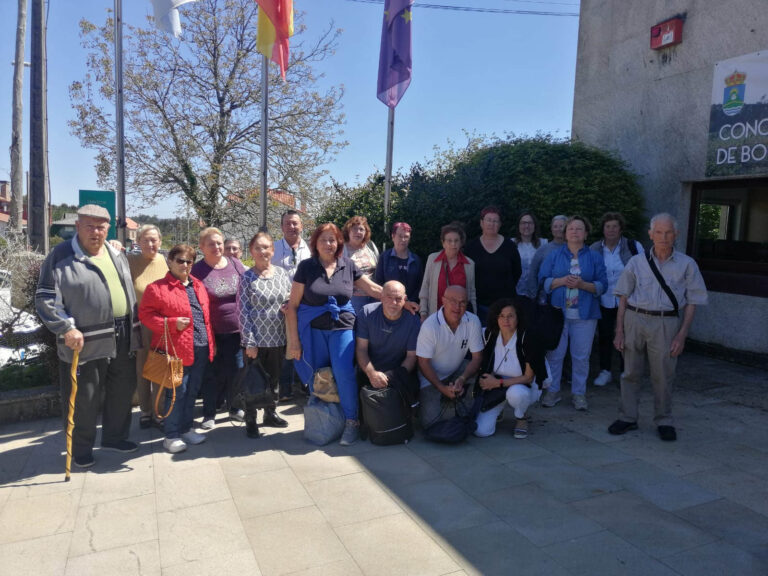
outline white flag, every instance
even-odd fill
[[[177,39],[181,34],[181,28],[178,7],[185,4],[196,0],[151,0],[154,10],[154,16],[157,28],[166,32],[172,33]]]

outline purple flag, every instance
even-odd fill
[[[412,62],[411,51],[411,35],[412,5],[414,0],[385,0],[385,6],[381,42],[377,92],[378,99],[391,108],[395,108],[409,86],[411,79]]]

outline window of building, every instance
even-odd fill
[[[709,288],[715,291],[768,297],[768,179],[751,179],[702,183],[694,184],[692,194],[691,219],[689,230],[689,246],[701,269]]]

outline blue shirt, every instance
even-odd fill
[[[419,316],[403,310],[399,319],[393,321],[386,318],[380,302],[376,302],[364,306],[357,318],[356,327],[356,337],[368,340],[368,352],[369,358],[376,370],[383,372],[395,369],[401,365],[406,356],[407,352],[416,350],[417,339],[421,323]]]
[[[421,260],[418,256],[409,250],[407,259],[398,258],[393,248],[382,253],[377,265],[374,277],[376,283],[382,285],[386,282],[392,280],[397,280],[405,286],[408,301],[419,302],[419,294],[421,287],[423,275]]]
[[[606,271],[602,255],[585,245],[579,251],[577,256],[581,277],[584,281],[594,283],[596,290],[596,294],[583,290],[579,290],[578,297],[578,310],[580,319],[597,319],[601,317],[599,306],[599,296],[604,292],[607,285]],[[544,289],[547,294],[551,294],[551,304],[558,308],[565,309],[566,287],[562,286],[552,290],[551,286],[553,279],[569,275],[571,268],[571,261],[574,256],[568,248],[567,244],[563,244],[560,248],[550,252],[544,260],[539,271],[539,282],[543,284]]]

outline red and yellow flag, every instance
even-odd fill
[[[255,0],[259,6],[257,40],[257,47],[258,51],[268,57],[280,67],[281,76],[285,81],[285,74],[289,60],[289,37],[294,34],[293,19],[293,0]]]

